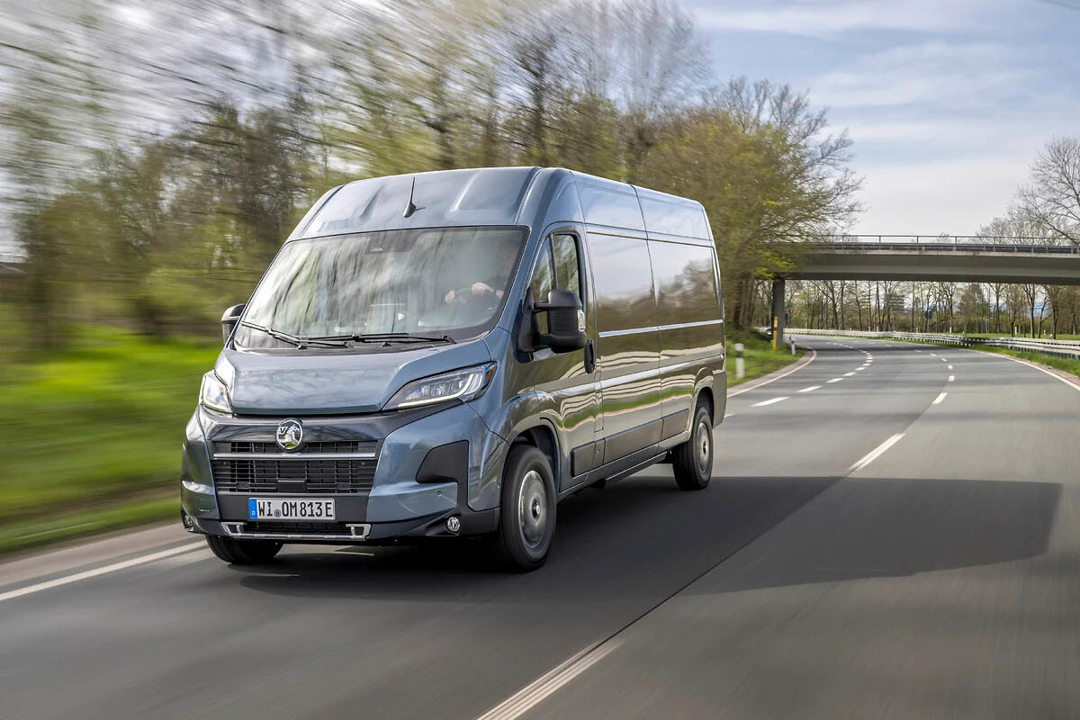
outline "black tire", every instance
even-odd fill
[[[556,512],[556,499],[553,474],[550,463],[544,453],[531,445],[520,445],[511,449],[504,466],[501,493],[500,526],[493,539],[497,560],[507,571],[528,572],[541,567],[545,562],[555,530]]]
[[[706,404],[700,402],[695,411],[690,438],[672,450],[673,473],[678,487],[684,490],[704,490],[708,485],[712,475],[714,447],[713,429],[710,410]]]
[[[208,546],[217,557],[227,563],[239,565],[256,565],[268,563],[276,556],[282,547],[282,543],[274,541],[262,540],[241,540],[228,537],[207,535],[206,539]]]

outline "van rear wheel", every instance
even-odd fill
[[[713,449],[714,441],[711,414],[707,405],[699,404],[695,412],[690,438],[672,450],[673,473],[678,487],[684,490],[701,490],[707,487],[711,478],[713,463]]]
[[[260,540],[241,540],[229,537],[208,535],[206,539],[208,546],[217,557],[227,563],[239,565],[253,565],[264,564],[272,560],[278,553],[282,547],[282,543],[274,541]]]
[[[510,451],[505,464],[502,478],[500,524],[495,537],[496,553],[503,566],[512,571],[525,572],[537,569],[545,562],[555,530],[556,506],[553,473],[547,456],[532,445],[518,445]]]

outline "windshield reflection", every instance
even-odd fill
[[[526,234],[523,228],[474,227],[386,231],[290,241],[281,249],[249,303],[234,340],[239,347],[256,348],[297,347],[294,339],[402,335],[459,340],[481,335],[493,326],[503,305]]]

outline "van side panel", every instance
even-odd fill
[[[722,297],[715,248],[709,223],[702,206],[695,201],[642,188],[636,188],[650,243],[657,294],[661,347],[663,446],[668,447],[684,439],[689,434],[689,422],[695,399],[704,387],[712,387],[714,419],[721,422],[726,404],[725,339]]]
[[[659,375],[660,345],[648,243],[640,232],[636,238],[630,229],[619,235],[589,227],[587,234],[588,254],[595,280],[598,325],[597,368],[600,373],[605,443],[604,462],[609,463],[659,443],[661,436],[660,390]]]
[[[649,240],[658,302],[661,351],[660,364],[661,386],[662,439],[666,440],[680,435],[688,430],[696,394],[702,381],[711,379],[715,365],[724,353],[724,329],[719,307],[719,299],[712,246],[698,243]]]

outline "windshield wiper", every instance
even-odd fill
[[[299,349],[304,349],[312,345],[316,345],[320,347],[348,347],[345,341],[351,338],[346,337],[340,338],[313,338],[298,336],[287,333],[267,327],[244,321],[241,325],[260,331],[276,339],[293,344]]]
[[[436,342],[456,344],[455,340],[448,335],[434,336],[415,334],[403,332],[401,333],[374,333],[331,336],[320,336],[308,338],[306,340],[319,341],[349,341],[363,343],[382,343],[387,344],[396,342],[413,343]]]

